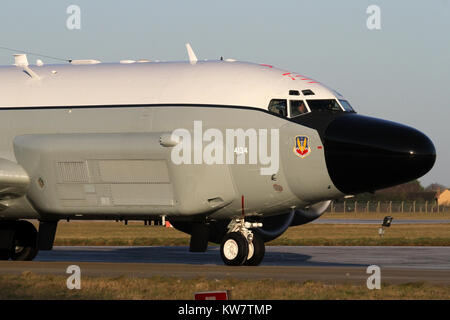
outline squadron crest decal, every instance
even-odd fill
[[[296,155],[302,158],[304,158],[310,154],[311,150],[309,142],[309,137],[300,135],[295,137],[295,145],[293,150]]]

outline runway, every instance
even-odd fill
[[[270,266],[366,266],[374,264],[385,267],[444,269],[450,270],[450,247],[412,247],[346,246],[267,246],[263,265]],[[117,263],[155,263],[213,265],[223,265],[218,246],[209,246],[206,253],[190,253],[187,246],[170,246],[126,247],[122,246],[98,247],[72,246],[70,247],[55,247],[53,251],[41,251],[35,260],[48,262],[53,261],[106,262]]]
[[[206,253],[189,253],[187,247],[155,247],[55,247],[53,251],[41,251],[34,262],[20,262],[6,261],[0,262],[0,274],[19,274],[25,271],[29,271],[37,273],[66,275],[65,270],[71,264],[79,265],[84,275],[113,277],[122,275],[135,277],[168,276],[187,278],[202,276],[207,278],[216,279],[231,277],[247,279],[269,279],[299,281],[314,280],[328,282],[351,282],[363,284],[367,278],[366,269],[368,265],[379,265],[382,271],[382,281],[391,283],[422,282],[450,285],[450,247],[346,247],[342,246],[314,247],[286,246],[267,246],[265,259],[260,267],[225,267],[220,259],[219,248],[211,246]]]
[[[327,218],[323,219],[320,218],[310,223],[317,224],[372,224],[381,225],[383,221],[380,219],[335,219]],[[450,224],[450,220],[446,219],[395,219],[395,216],[393,222],[392,220],[392,225],[401,224]]]

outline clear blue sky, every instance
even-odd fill
[[[207,0],[174,1],[48,0],[32,1],[2,1],[0,12],[1,45],[68,58],[94,58],[106,61],[143,58],[165,60],[187,59],[183,44],[190,41],[199,58],[215,59],[221,56],[248,61],[268,63],[310,76],[338,90],[347,97],[359,113],[384,118],[410,125],[424,132],[434,141],[438,155],[437,163],[430,173],[421,179],[423,186],[435,181],[450,187],[450,0],[420,1],[382,1],[378,0],[330,1],[239,1],[235,0],[219,1]],[[371,3],[381,7],[381,30],[369,31],[366,26],[366,9]],[[81,7],[81,30],[66,29],[66,9],[71,3]],[[12,64],[11,52],[0,51],[0,64]],[[48,63],[56,61],[42,59]]]

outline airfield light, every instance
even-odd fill
[[[386,216],[383,220],[381,227],[379,228],[379,232],[378,232],[380,237],[383,237],[385,232],[384,227],[390,227],[391,223],[392,223],[393,217],[389,216]]]
[[[386,216],[383,220],[382,226],[385,227],[390,227],[391,223],[392,223],[393,217],[389,216]]]

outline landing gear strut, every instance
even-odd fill
[[[228,232],[221,241],[221,255],[222,259],[226,265],[235,266],[245,265],[254,266],[259,265],[264,257],[265,251],[264,241],[262,239],[258,234],[252,232],[250,228],[262,227],[262,223],[255,223],[245,222],[245,220],[241,218],[234,218],[228,226]]]

